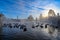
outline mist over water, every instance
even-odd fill
[[[26,25],[27,30],[25,32],[23,28],[22,30],[20,27],[4,27],[0,28],[0,38],[3,40],[60,40],[60,32],[57,32],[60,30],[53,28],[52,27],[50,31],[51,31],[53,32],[49,32],[48,28],[42,28],[38,26],[39,27],[32,28],[32,26],[33,25],[30,24]],[[49,26],[48,25],[48,27],[49,27]]]

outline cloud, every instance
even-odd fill
[[[54,4],[53,3],[49,4],[43,7],[45,10],[44,9],[42,13],[46,13],[44,14],[48,15],[48,11],[51,9],[54,10],[55,14],[60,13],[60,9]]]
[[[52,9],[56,12],[54,13],[60,12],[60,7],[59,9],[57,5],[56,7],[56,3],[58,3],[56,1],[46,0],[5,0],[7,1],[1,0],[4,2],[0,2],[1,3],[0,6],[0,10],[1,8],[3,12],[4,9],[7,14],[18,14],[19,17],[19,15],[24,18],[26,17],[26,19],[29,15],[33,15],[34,18],[39,17],[39,16],[42,12],[42,14],[47,14],[50,8],[51,9]],[[1,5],[2,4],[4,5]],[[14,15],[12,15],[12,16],[13,16]]]
[[[48,3],[50,2],[46,1],[37,0],[31,3],[28,3],[28,5],[29,5],[31,9],[29,10],[27,10],[29,15],[33,15],[34,18],[39,17],[40,13],[43,13],[41,12],[45,10],[44,6],[47,4],[50,4]],[[26,9],[27,9],[27,8],[26,7]]]
[[[60,13],[60,7],[59,9],[57,5],[56,7],[56,2],[53,2],[49,1],[51,2],[47,1],[35,1],[37,2],[33,2],[31,6],[33,6],[33,10],[30,10],[30,13],[36,18],[37,16],[38,18],[41,12],[44,16],[47,16],[48,15],[48,11],[51,9],[54,10],[55,14]],[[39,9],[40,9],[40,10],[39,11]]]

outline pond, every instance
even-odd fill
[[[46,32],[45,33],[45,29],[43,28],[38,27],[32,28],[31,26],[27,25],[26,30],[25,28],[25,32],[24,29],[20,29],[20,27],[1,27],[0,30],[0,39],[3,40],[60,40],[60,31],[59,33],[57,29],[54,30],[56,31],[52,34],[50,34]],[[46,27],[46,29],[47,29],[47,28]],[[53,35],[53,36],[52,37],[52,35]],[[56,35],[56,36],[55,37],[55,35]],[[44,30],[44,31],[43,31],[43,30]]]

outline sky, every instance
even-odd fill
[[[54,10],[56,14],[59,13],[60,13],[60,0],[0,0],[0,13],[3,13],[6,17],[11,18],[17,18],[17,15],[19,19],[24,19],[28,17],[30,15],[32,15],[35,19],[37,17],[38,18],[41,13],[45,15],[43,16],[46,16],[49,10],[50,9]]]

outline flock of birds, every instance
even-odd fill
[[[14,27],[14,28],[19,28],[20,27],[20,29],[23,29],[23,31],[27,31],[27,26],[23,24],[16,24],[13,26],[11,24],[4,24],[3,27],[6,27],[7,26],[11,28]],[[35,27],[40,27],[40,28],[43,28],[45,26],[46,29],[48,26],[47,25],[49,25],[49,24],[45,24],[45,25],[42,23],[42,24],[32,25],[32,28],[35,28]],[[53,27],[53,28],[58,28],[58,27],[55,27],[53,25],[50,25],[51,27]],[[44,25],[44,26],[43,25]]]
[[[21,27],[19,28],[24,30],[22,31],[27,31],[26,25],[22,24],[23,25],[19,24],[15,24],[13,27],[11,24],[4,24],[3,27],[8,27],[12,28],[12,27],[17,28]]]

